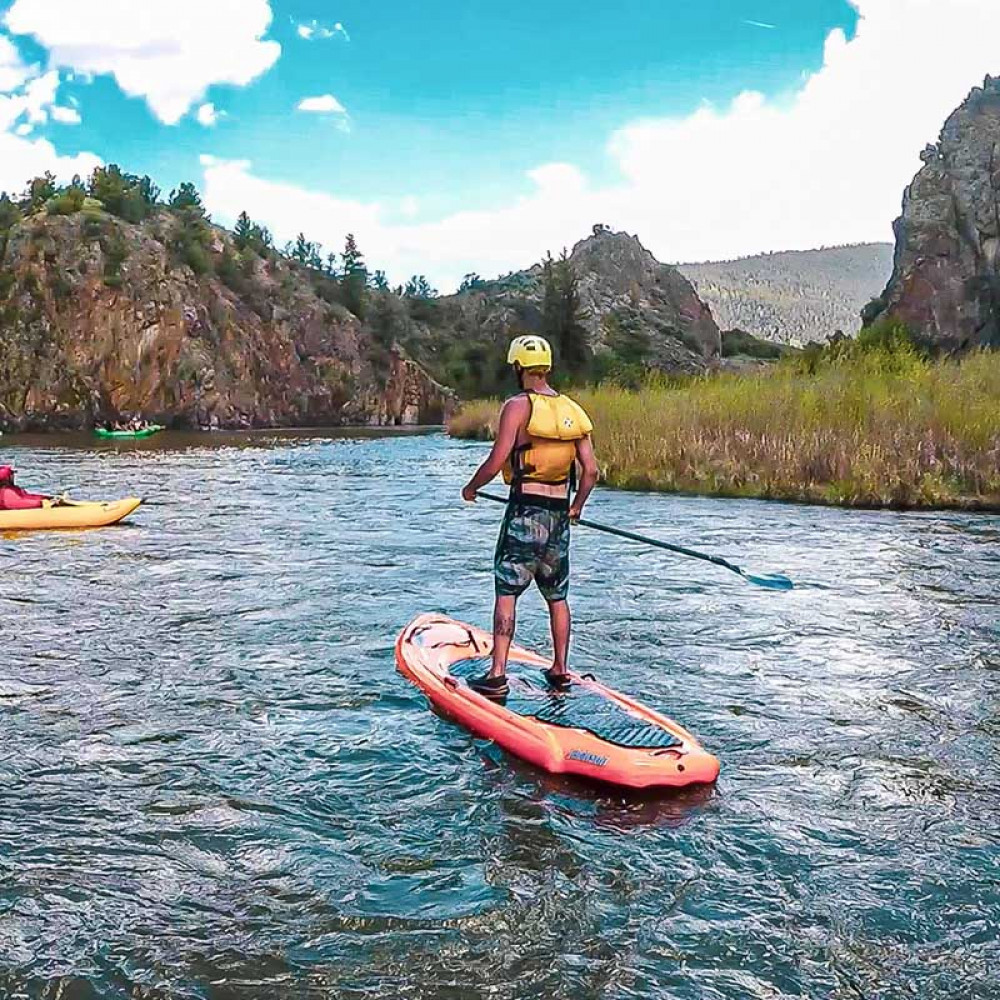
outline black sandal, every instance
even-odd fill
[[[570,690],[572,683],[568,672],[555,672],[550,668],[542,672],[548,686],[552,689],[558,692],[566,692]]]
[[[469,680],[468,685],[474,691],[488,698],[496,700],[502,700],[510,693],[506,675],[495,677],[487,674],[482,677]]]

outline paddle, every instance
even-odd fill
[[[678,554],[705,561],[729,570],[758,586],[774,590],[789,590],[794,588],[793,580],[783,575],[773,574],[762,576],[750,574],[738,566],[720,557],[703,553],[646,536],[581,518],[576,522],[581,525],[619,537],[646,544]],[[499,503],[507,504],[509,499],[479,491],[478,496]]]

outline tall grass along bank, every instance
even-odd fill
[[[960,361],[932,361],[904,348],[868,351],[850,350],[820,358],[799,358],[762,371],[700,379],[681,387],[653,384],[637,391],[602,386],[575,394],[594,418],[596,443],[605,485],[620,488],[801,501],[859,507],[1000,509],[1000,354],[977,353]],[[499,405],[495,400],[469,403],[450,421],[449,432],[456,437],[485,439],[493,436]]]

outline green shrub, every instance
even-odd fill
[[[46,205],[46,213],[52,216],[67,216],[75,214],[82,209],[86,195],[85,190],[79,186],[69,186],[48,201]]]
[[[776,360],[782,357],[787,351],[783,346],[763,340],[741,330],[730,330],[722,333],[722,357],[744,356],[764,360]]]
[[[49,273],[49,282],[52,293],[57,302],[61,302],[69,299],[72,294],[73,289],[73,285],[67,278],[62,270],[58,268],[54,268]]]
[[[196,276],[207,274],[211,269],[211,260],[204,246],[196,239],[183,239],[176,245],[175,252],[179,261],[190,268]]]
[[[83,220],[81,228],[81,235],[85,242],[92,242],[101,239],[106,229],[105,220],[103,214],[91,214],[84,209],[83,216]]]
[[[237,258],[226,248],[219,257],[216,266],[216,272],[224,284],[237,294],[242,295],[248,290],[249,282],[241,265]]]
[[[206,274],[212,270],[212,264],[208,249],[210,234],[207,224],[197,218],[183,218],[173,234],[169,239],[167,245],[171,258],[175,264],[187,266],[198,276]]]
[[[124,241],[118,233],[115,231],[101,240],[101,244],[104,255],[103,279],[106,286],[112,288],[120,288],[123,283],[121,268],[128,256],[128,248]]]
[[[123,172],[117,164],[110,164],[105,167],[97,167],[91,176],[88,188],[89,200],[98,203],[109,213],[132,223],[138,223],[147,218],[156,205],[160,191],[148,176],[139,176]]]

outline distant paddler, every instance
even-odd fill
[[[549,685],[558,690],[569,688],[568,657],[572,619],[568,602],[570,567],[570,522],[579,518],[598,478],[598,467],[590,436],[593,424],[581,405],[552,388],[547,381],[552,368],[552,346],[540,336],[521,336],[511,341],[507,360],[514,368],[521,391],[504,404],[493,449],[461,493],[468,502],[501,471],[511,490],[494,557],[495,596],[492,665],[487,675],[469,682],[471,688],[488,697],[501,698],[507,696],[506,661],[515,630],[517,599],[534,580],[548,605],[554,651],[552,667],[545,673]],[[577,465],[582,471],[576,488]]]

